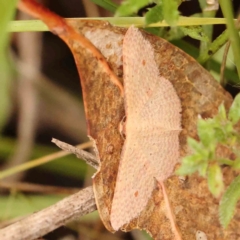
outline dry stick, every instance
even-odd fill
[[[92,187],[88,187],[66,198],[51,206],[33,214],[1,230],[0,231],[0,240],[31,240],[36,239],[50,232],[63,225],[80,217],[96,210],[96,207],[94,195]]]
[[[30,240],[38,238],[46,234],[67,223],[80,217],[96,210],[97,208],[95,202],[94,194],[92,187],[88,187],[70,196],[47,208],[33,214],[11,225],[0,230],[0,239],[9,240]],[[83,159],[89,164],[97,169],[98,167],[98,162],[93,155],[56,139],[51,140],[63,149],[75,154],[82,159]]]
[[[222,62],[220,72],[220,83],[223,87],[225,83],[223,82],[225,82],[224,79],[224,72],[226,64],[228,53],[231,43],[229,40],[226,44],[225,48]]]
[[[84,160],[89,165],[96,169],[98,169],[99,163],[101,161],[97,161],[97,159],[94,155],[90,153],[80,149],[76,147],[66,143],[53,138],[52,141],[54,143],[61,149],[76,155],[76,157]],[[84,182],[84,187],[86,186],[90,186],[88,185],[91,184],[91,178],[88,182]]]
[[[54,138],[52,140],[53,144],[54,143],[61,149],[76,155],[76,157],[82,159],[88,164],[94,168],[98,170],[99,162],[94,155],[90,153],[80,149],[71,145],[61,141]]]
[[[76,155],[76,157],[84,160],[89,165],[96,169],[98,169],[99,163],[101,161],[97,161],[96,157],[92,154],[88,152],[82,150],[76,147],[66,143],[53,138],[52,141],[53,142],[61,149]],[[89,181],[85,181],[83,187],[89,186],[91,183],[91,179],[87,178],[89,179]],[[91,171],[92,173],[92,168]]]
[[[67,153],[64,151],[58,151],[60,152],[53,153],[39,158],[32,161],[27,162],[23,164],[13,167],[2,172],[0,170],[0,179],[2,179],[17,173],[22,171],[26,171],[28,169],[47,163],[56,159],[59,158],[69,155],[69,153]],[[80,148],[84,148],[92,146],[92,142],[88,142],[86,143],[85,143],[78,145]]]
[[[9,225],[14,223],[23,219],[25,217],[20,216],[20,217],[11,218],[11,219],[2,220],[0,223],[0,231],[5,227],[9,226]],[[25,218],[27,216],[26,214]]]
[[[67,24],[65,20],[56,14],[52,12],[40,4],[39,4],[33,0],[21,0],[18,5],[19,9],[29,14],[42,20],[49,28],[52,32],[60,37],[69,47],[71,50],[71,45],[72,41],[76,41],[84,48],[88,49],[99,62],[102,66],[105,71],[109,76],[112,82],[117,85],[120,90],[122,96],[124,95],[123,90],[123,86],[122,84],[114,73],[110,68],[106,60],[99,50],[85,37],[81,34],[75,31],[71,26]]]

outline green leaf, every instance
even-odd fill
[[[221,193],[223,190],[224,186],[222,173],[221,168],[216,162],[215,164],[213,164],[209,165],[208,170],[208,186],[211,193],[216,197],[218,197]]]
[[[162,37],[163,35],[164,30],[165,32],[165,28],[157,27],[148,27],[144,28],[144,30],[159,37]]]
[[[235,161],[231,160],[226,158],[227,159],[223,158],[218,158],[220,159],[216,159],[217,161],[220,165],[224,165],[233,166]]]
[[[110,0],[90,0],[93,2],[97,5],[100,6],[105,9],[113,13],[115,13],[116,9],[117,9],[118,5]]]
[[[199,4],[201,9],[204,10],[207,6],[207,1],[205,0],[199,0]]]
[[[199,155],[199,157],[200,157],[202,161],[206,161],[212,158],[213,156],[213,152],[208,149],[210,148],[206,148],[201,142],[199,142],[192,138],[189,138],[187,139],[188,145],[194,153],[194,155]]]
[[[183,32],[179,29],[181,28],[177,26],[176,27],[172,27],[168,30],[166,31],[165,29],[165,32],[163,36],[163,38],[169,40],[167,41],[172,41],[174,40],[183,38],[184,36]]]
[[[182,159],[182,163],[180,167],[177,169],[176,174],[179,175],[188,175],[193,173],[199,170],[200,168],[201,163],[202,159],[201,156],[197,155],[191,155],[187,156]]]
[[[208,167],[208,161],[204,161],[204,162],[201,163],[203,164],[199,165],[199,167],[198,171],[200,176],[205,177],[206,177],[206,175]]]
[[[216,142],[215,136],[214,121],[213,119],[209,119],[205,120],[201,119],[198,119],[197,128],[198,126],[198,134],[202,143],[205,147],[208,147]]]
[[[147,25],[153,23],[159,22],[163,20],[164,19],[162,9],[162,4],[161,4],[159,5],[158,5],[152,8],[146,13],[145,17],[145,21]]]
[[[185,34],[183,35],[187,35],[194,39],[206,42],[209,42],[209,38],[208,37],[204,32],[203,28],[200,26],[191,26],[187,27],[180,27],[181,31]]]
[[[162,3],[163,11],[163,15],[166,22],[171,26],[177,25],[176,24],[177,22],[179,17],[178,6],[178,1],[176,0],[163,0]]]
[[[187,140],[188,144],[189,147],[193,150],[197,152],[201,152],[201,151],[203,148],[202,144],[200,143],[202,142],[199,142],[192,138],[188,138]]]
[[[218,119],[224,120],[228,119],[227,118],[226,110],[224,104],[223,103],[219,106],[218,110],[218,114],[216,115],[220,118]]]
[[[229,120],[231,120],[233,124],[235,124],[239,121],[240,117],[240,94],[238,94],[235,98],[230,108],[228,116]]]
[[[234,136],[235,131],[234,130],[234,126],[232,122],[229,121],[225,123],[223,127],[224,130],[227,136],[230,137]]]
[[[213,150],[214,147],[215,149],[216,143],[226,143],[226,142],[230,136],[231,138],[233,133],[233,128],[232,123],[226,120],[226,118],[224,121],[224,108],[220,108],[220,113],[219,111],[218,115],[211,119],[205,119],[207,120],[199,119],[198,122],[198,133],[201,141],[204,146],[207,147],[212,150]]]
[[[227,140],[227,134],[226,136],[224,129],[225,131],[224,127],[226,126],[219,126],[219,127],[214,129],[215,131],[215,139],[220,143],[225,143]]]
[[[148,4],[154,2],[150,0],[126,0],[122,2],[121,6],[117,9],[116,16],[129,16],[137,13],[139,9],[140,9],[148,5]]]
[[[234,160],[233,163],[232,167],[235,169],[240,169],[240,159],[238,158]]]
[[[235,208],[237,203],[240,198],[240,176],[237,176],[232,182],[225,192],[220,202],[219,211],[220,222],[223,227],[226,228],[230,222],[234,214]]]

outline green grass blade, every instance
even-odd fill
[[[77,159],[75,155],[72,154],[67,156],[60,158],[55,161],[48,161],[44,163],[44,161],[39,160],[35,162],[27,162],[23,165],[19,165],[13,169],[11,168],[6,170],[7,172],[0,171],[0,176],[3,172],[4,175],[14,174],[16,170],[17,171],[24,171],[29,169],[33,167],[38,167],[40,171],[45,171],[51,173],[57,174],[61,176],[66,176],[80,180],[84,179],[87,167],[85,162],[79,159]],[[13,152],[16,142],[15,140],[8,138],[1,138],[0,145],[0,159],[7,159]],[[31,158],[33,159],[40,158],[40,160],[42,156],[49,155],[58,150],[56,146],[50,147],[38,144],[36,144],[33,149]]]
[[[223,14],[227,21],[227,27],[229,34],[229,38],[231,42],[232,46],[233,53],[235,61],[236,66],[238,73],[239,79],[240,77],[240,38],[234,22],[232,1],[228,0],[221,0],[219,1]]]
[[[116,26],[124,27],[128,27],[132,25],[134,25],[138,27],[144,27],[145,25],[145,18],[143,17],[108,17],[106,18],[76,18],[66,19],[69,21],[94,20],[98,20],[107,21]],[[38,20],[23,20],[19,21],[13,21],[9,23],[8,27],[8,31],[13,32],[17,32],[40,31],[49,31],[48,28],[42,21]],[[192,18],[186,17],[180,17],[178,22],[177,23],[178,26],[191,26],[198,25],[221,24],[226,24],[226,20],[223,18],[210,18],[190,17]],[[148,27],[163,27],[170,26],[164,21],[156,23],[154,23],[149,25]]]
[[[9,41],[9,34],[7,33],[9,21],[13,18],[15,11],[15,7],[17,0],[0,0],[0,34],[0,86],[1,84],[0,91],[0,130],[1,130],[5,123],[6,119],[7,119],[10,107],[10,94],[11,74],[11,70],[7,56],[7,52]]]

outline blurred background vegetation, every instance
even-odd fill
[[[1,169],[0,176],[0,228],[7,224],[33,212],[48,206],[83,187],[91,184],[91,177],[94,171],[83,162],[74,156],[65,157],[26,171],[3,178],[1,174],[15,166],[60,150],[50,142],[53,137],[74,145],[88,141],[79,79],[73,58],[68,48],[59,38],[48,32],[28,32],[7,34],[7,24],[11,19],[20,20],[27,20],[32,18],[16,10],[16,0],[0,0],[0,112],[0,163]],[[136,231],[127,234],[121,233],[113,235],[105,230],[96,212],[83,218],[78,222],[57,230],[47,236],[45,239],[148,239],[147,234]],[[101,17],[112,16],[117,6],[107,4],[105,8],[97,6],[96,2],[100,4],[104,1],[76,0],[60,0],[56,1],[42,0],[43,4],[58,14],[64,17]],[[167,39],[195,58],[199,57],[199,52],[205,47],[206,43],[192,38],[179,33],[179,28],[150,29],[154,33]],[[235,96],[238,91],[239,79],[234,64],[232,52],[229,50],[223,86]],[[202,1],[190,0],[182,3],[179,7],[179,12],[184,16],[209,16],[223,17],[220,9],[202,14]],[[215,78],[220,81],[220,70],[225,48],[221,48],[213,57],[203,64]],[[225,25],[205,26],[205,32],[212,41],[225,30]],[[233,4],[235,17],[239,13],[240,1],[234,0]],[[146,11],[146,7],[137,12],[141,17]],[[117,5],[121,2],[114,1]],[[54,185],[58,188],[50,188]]]

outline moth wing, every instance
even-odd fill
[[[111,215],[111,219],[112,227],[116,230],[136,217],[137,217],[146,206],[154,188],[154,178],[161,182],[171,175],[173,169],[179,158],[179,146],[178,133],[173,131],[157,132],[152,133],[143,131],[141,136],[130,133],[125,141],[121,161],[119,168],[112,206]]]
[[[158,69],[154,64],[156,65],[154,58],[154,52],[151,45],[142,35],[140,31],[136,28],[130,27],[124,37],[123,46],[123,59],[124,81],[124,92],[125,110],[127,113],[127,118],[138,118],[141,112],[142,108],[146,103],[151,96],[151,94],[154,90],[158,80],[155,76],[159,76]]]
[[[113,228],[117,230],[123,225],[129,222],[140,214],[142,210],[146,207],[148,201],[154,188],[154,178],[161,181],[167,178],[172,172],[174,165],[178,161],[179,149],[179,143],[178,136],[180,129],[180,102],[174,89],[169,81],[159,76],[158,68],[154,58],[154,51],[148,41],[144,39],[139,30],[131,27],[127,32],[124,38],[123,49],[124,77],[125,107],[127,117],[126,124],[126,139],[122,151],[111,211],[111,223]],[[170,90],[170,98],[168,96]]]

